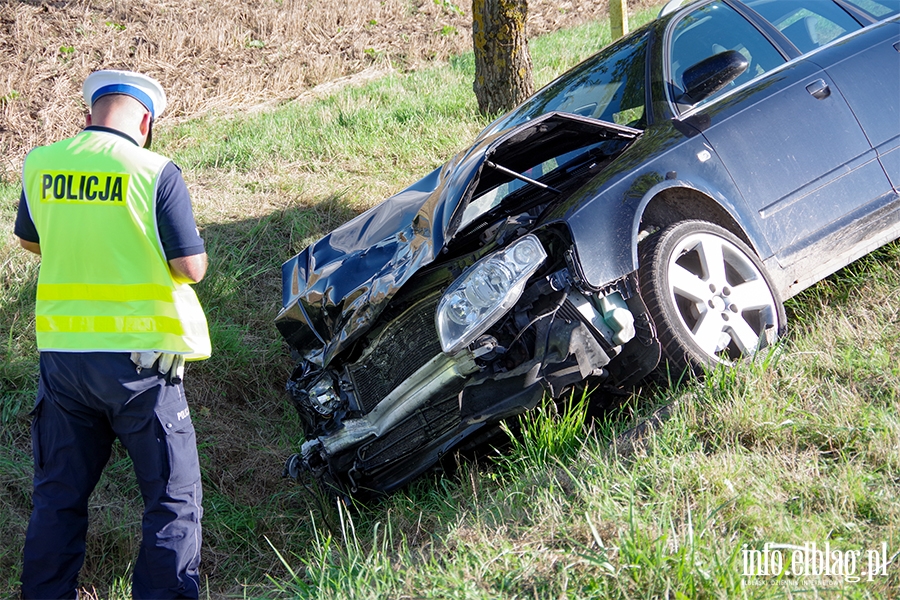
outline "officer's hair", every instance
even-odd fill
[[[107,94],[93,102],[91,109],[91,114],[96,121],[99,117],[110,116],[114,116],[118,119],[130,120],[135,119],[140,120],[147,111],[143,104],[131,96],[123,94]]]

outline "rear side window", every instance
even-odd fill
[[[848,4],[852,5],[861,10],[875,19],[879,20],[900,14],[900,0],[843,0]]]
[[[752,0],[746,3],[779,29],[801,52],[806,53],[824,45],[846,34],[863,27],[837,4],[829,0]]]

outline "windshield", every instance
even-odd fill
[[[647,29],[624,38],[606,48],[545,87],[521,105],[486,128],[480,137],[515,126],[551,111],[565,112],[624,125],[643,127],[645,96],[645,64]]]

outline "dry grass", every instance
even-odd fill
[[[72,1],[2,0],[0,7],[0,152],[5,157],[0,176],[12,181],[28,148],[74,134],[83,123],[84,106],[80,96],[80,84],[89,72],[103,68],[140,70],[161,80],[171,101],[166,117],[180,119],[211,111],[230,112],[297,98],[318,84],[368,70],[413,69],[428,61],[440,60],[471,49],[471,1],[456,4],[449,0],[383,0],[379,2],[283,0],[185,0],[76,0]],[[527,33],[532,36],[600,17],[606,12],[607,0],[583,2],[531,0]]]

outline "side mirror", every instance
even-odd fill
[[[734,50],[728,50],[711,56],[688,68],[684,73],[682,77],[685,93],[679,101],[688,104],[695,104],[717,92],[730,83],[747,70],[749,62],[741,53]]]

